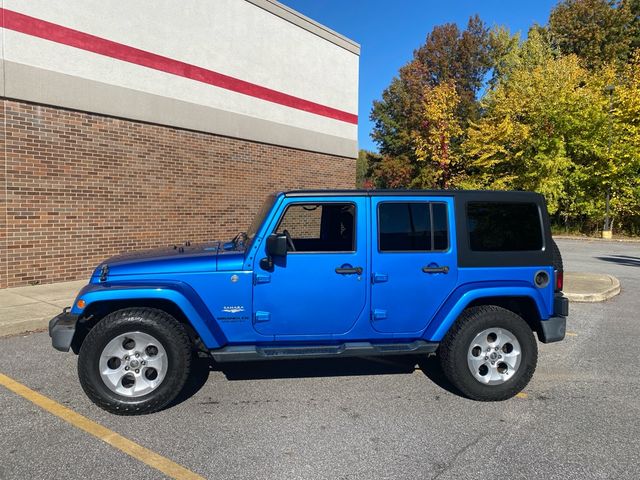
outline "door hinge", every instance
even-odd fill
[[[388,276],[387,274],[379,273],[373,273],[372,276],[372,283],[383,283],[388,281]]]
[[[264,274],[256,273],[254,276],[254,285],[261,284],[270,283],[271,278],[270,274]]]
[[[374,309],[372,312],[372,319],[373,321],[386,319],[387,317],[387,312],[386,310],[378,309]]]
[[[271,316],[270,312],[262,311],[256,311],[254,317],[254,323],[261,323],[270,321],[270,316]]]

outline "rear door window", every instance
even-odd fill
[[[446,204],[442,203],[418,202],[386,202],[378,205],[379,251],[384,252],[408,252],[443,251],[448,249],[449,241]]]
[[[537,205],[533,203],[479,202],[468,202],[467,207],[467,224],[471,251],[495,252],[500,251],[534,251],[543,249],[543,239],[540,213]]]

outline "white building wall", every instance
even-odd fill
[[[4,80],[2,96],[169,125],[354,158],[357,153],[357,114],[359,46],[275,2],[265,0],[139,0],[131,3],[100,0],[67,0],[60,2],[45,0],[3,0],[4,22],[2,32]]]

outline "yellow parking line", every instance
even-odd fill
[[[566,331],[566,336],[575,337],[579,335],[575,332]]]
[[[522,399],[526,399],[528,398],[528,394],[524,392],[520,392],[516,394],[516,397]]]
[[[179,480],[205,480],[201,476],[162,456],[144,447],[95,422],[41,394],[30,389],[24,385],[0,373],[0,385],[30,401],[41,408],[114,447],[172,478]]]

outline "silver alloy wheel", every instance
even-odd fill
[[[474,338],[469,347],[467,358],[469,368],[475,379],[484,384],[489,385],[501,384],[513,378],[521,363],[521,346],[514,334],[503,328],[491,328],[482,331]]]
[[[168,367],[168,357],[162,344],[154,337],[146,333],[136,331],[122,334],[112,339],[104,348],[99,359],[99,370],[103,383],[112,391],[123,396],[133,398],[140,397],[154,391],[162,382],[166,375]]]

